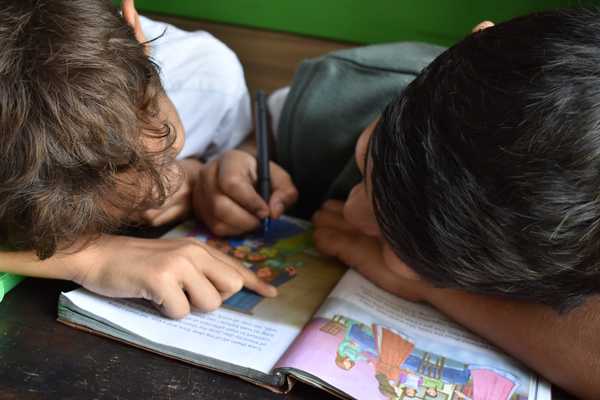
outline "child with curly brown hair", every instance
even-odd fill
[[[97,293],[110,296],[146,298],[159,305],[166,315],[177,318],[187,315],[191,306],[210,311],[244,286],[266,296],[275,296],[277,290],[224,254],[195,240],[145,239],[113,235],[123,225],[145,223],[159,226],[195,213],[204,215],[206,224],[219,234],[228,232],[201,203],[208,191],[221,202],[233,201],[218,188],[227,184],[227,171],[210,169],[204,162],[239,144],[249,134],[251,122],[249,99],[240,63],[232,52],[206,32],[189,33],[139,16],[132,0],[124,0],[120,14],[110,0],[11,0],[0,4],[0,150],[0,244],[7,250],[0,252],[0,270],[30,276],[72,280]],[[253,214],[244,215],[247,230],[256,225],[263,214],[280,215],[297,195],[288,175],[274,165],[274,208],[261,200]],[[236,157],[239,151],[231,150],[228,157]]]

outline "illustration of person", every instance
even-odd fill
[[[401,385],[399,385],[395,387],[396,391],[396,396],[394,400],[399,400],[417,398],[418,393],[418,389],[413,387],[409,387]]]
[[[255,271],[258,277],[264,281],[276,287],[280,286],[287,282],[297,275],[297,271],[295,267],[291,266],[288,266],[284,268],[273,268],[269,266],[265,265],[257,268]]]
[[[286,273],[291,277],[293,277],[297,275],[297,271],[296,267],[292,265],[289,265],[285,267],[285,269]]]
[[[376,373],[384,374],[390,380],[396,380],[401,373],[401,367],[414,349],[414,344],[407,336],[400,332],[377,324],[373,324],[373,330],[375,337],[375,342],[377,346],[377,351],[378,357],[375,363],[375,367]]]
[[[208,238],[206,242],[209,246],[213,247],[221,251],[226,254],[230,252],[232,248],[230,244],[227,241],[214,238]]]
[[[432,387],[428,387],[425,391],[425,399],[436,399],[438,396],[438,391],[436,388]]]
[[[360,361],[368,361],[376,358],[377,356],[375,341],[370,327],[359,322],[348,319],[346,322],[346,333],[343,340],[339,345],[336,354],[335,362],[338,367],[345,370],[350,370]]]
[[[251,249],[247,246],[237,246],[239,247],[235,247],[231,253],[232,256],[236,258],[241,260],[245,260],[248,255],[251,251]]]
[[[414,389],[416,391],[421,386],[423,382],[423,378],[421,375],[415,374],[409,371],[404,369],[400,369],[400,372],[398,376],[398,383],[406,387]]]
[[[433,399],[437,398],[439,391],[442,391],[444,387],[444,382],[438,379],[432,378],[425,376],[423,376],[422,386],[425,388],[425,395]]]
[[[266,266],[262,266],[264,267],[259,267],[256,271],[256,276],[265,282],[270,283],[274,278],[274,273],[273,271],[270,267]]]
[[[356,362],[354,361],[348,356],[347,355],[343,356],[338,352],[336,352],[336,356],[335,361],[336,365],[340,368],[347,371],[352,369],[354,367]]]
[[[389,400],[400,400],[406,398],[413,398],[417,395],[417,391],[411,388],[407,388],[400,384],[397,385],[393,382],[388,380],[386,376],[382,374],[376,374],[375,377],[378,383],[378,388],[379,392]]]
[[[464,393],[460,392],[459,390],[455,390],[454,393],[456,397],[456,399],[469,400],[473,400],[473,399]]]
[[[415,398],[417,394],[417,389],[410,387],[404,387],[402,390],[402,395],[400,396],[400,400],[406,398]]]
[[[473,391],[471,400],[508,400],[512,396],[518,385],[517,378],[510,373],[496,369],[484,366],[470,366],[472,379]]]

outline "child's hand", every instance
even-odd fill
[[[313,217],[313,221],[315,228],[314,236],[317,249],[323,253],[335,257],[364,276],[371,281],[385,290],[411,301],[427,301],[429,292],[434,289],[427,283],[417,277],[407,265],[401,262],[388,246],[379,238],[365,235],[344,219],[343,211],[344,203],[337,201],[327,201]]]
[[[185,159],[177,161],[179,169],[184,175],[176,192],[171,194],[160,208],[147,210],[141,214],[141,219],[150,226],[160,226],[175,221],[184,219],[191,215],[192,207],[192,191],[196,180],[203,166],[198,160],[192,159]],[[174,172],[173,176],[177,176]]]
[[[238,150],[232,150],[225,153],[218,159],[212,161],[203,168],[196,182],[193,194],[193,208],[196,215],[201,220],[216,234],[220,236],[238,234],[255,229],[259,226],[261,217],[279,218],[286,209],[296,201],[298,193],[289,175],[281,167],[274,163],[270,162],[270,170],[272,186],[272,194],[268,205],[255,190],[255,183],[257,179],[257,163],[255,157],[245,152]]]
[[[277,296],[277,290],[259,279],[254,273],[240,265],[230,257],[194,239],[144,239],[115,236],[104,236],[81,251],[64,256],[56,256],[58,262],[73,262],[79,266],[73,280],[92,291],[110,297],[144,298],[153,302],[159,306],[162,313],[171,318],[181,318],[189,314],[191,306],[203,311],[212,311],[219,307],[223,301],[245,287],[267,297]]]

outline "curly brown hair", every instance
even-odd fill
[[[175,162],[171,145],[175,139],[169,124],[160,120],[158,100],[163,93],[157,67],[145,53],[144,46],[135,39],[134,33],[109,0],[7,0],[0,4],[0,148],[0,243],[15,249],[32,250],[43,259],[81,239],[112,231],[134,212],[161,205],[172,187],[164,173]],[[148,150],[148,139],[158,141],[160,150]]]

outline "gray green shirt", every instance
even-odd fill
[[[293,214],[307,219],[328,198],[344,198],[360,178],[353,156],[355,143],[360,134],[424,67],[443,51],[442,47],[418,43],[391,43],[337,51],[302,63],[294,77],[290,92],[283,109],[277,133],[277,160],[291,175],[300,192],[298,204]]]

